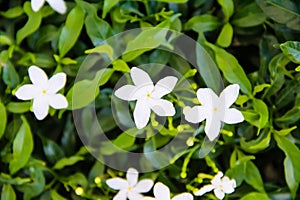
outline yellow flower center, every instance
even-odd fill
[[[46,90],[42,90],[42,94],[46,94],[48,92]]]
[[[216,107],[214,107],[213,111],[216,112],[218,111],[218,108]]]
[[[151,94],[149,93],[147,93],[146,96],[147,98],[151,98]]]

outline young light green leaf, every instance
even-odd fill
[[[6,200],[16,200],[16,196],[15,192],[13,188],[10,184],[4,184],[2,188],[1,197],[1,199]]]
[[[68,200],[65,198],[59,194],[58,194],[56,190],[50,190],[50,194],[52,199],[59,200]]]
[[[68,158],[63,158],[58,161],[53,167],[53,169],[58,170],[62,169],[67,166],[71,166],[80,161],[84,160],[85,159],[81,156],[72,156]]]
[[[257,199],[262,200],[269,200],[269,198],[267,194],[265,193],[252,192],[242,197],[240,200],[259,200]]]
[[[42,20],[42,16],[41,12],[34,12],[31,7],[31,5],[29,1],[26,1],[24,5],[24,11],[27,15],[28,16],[28,20],[23,28],[19,29],[17,32],[16,38],[16,42],[18,45],[28,36],[35,32],[40,26]]]
[[[0,139],[1,139],[5,131],[7,122],[7,116],[6,109],[3,103],[0,102],[0,114],[1,118],[0,123]]]
[[[243,137],[241,138],[240,142],[242,149],[246,151],[247,152],[252,153],[256,153],[265,149],[269,146],[271,138],[271,131],[264,131],[263,133],[259,135],[257,139],[248,141]]]
[[[223,47],[227,48],[226,47],[230,46],[230,45],[232,41],[233,33],[233,29],[230,23],[226,23],[223,27],[217,39],[217,44],[222,47]]]
[[[124,72],[129,72],[130,70],[130,69],[126,62],[120,59],[119,59],[117,60],[116,60],[112,62],[113,68],[114,70]]]
[[[92,49],[89,49],[84,52],[88,54],[95,53],[106,53],[112,61],[113,59],[113,55],[114,51],[112,47],[111,46],[107,44],[102,44],[104,45],[100,45]]]
[[[103,10],[102,14],[102,18],[105,18],[107,14],[111,9],[113,7],[121,0],[104,0]]]
[[[189,0],[153,0],[155,1],[169,3],[185,3]]]
[[[245,175],[245,181],[255,189],[258,191],[263,192],[265,191],[264,188],[262,179],[259,171],[255,164],[251,161],[249,161],[245,163],[245,167],[244,171]]]
[[[188,22],[186,22],[184,26],[184,30],[194,30],[195,32],[202,33],[209,31],[212,31],[218,28],[222,24],[219,19],[215,16],[207,14],[202,14],[204,15],[195,16],[188,20]]]
[[[233,0],[218,0],[218,3],[221,5],[223,13],[225,17],[225,22],[228,22],[229,19],[232,15],[234,11],[234,5]]]
[[[11,8],[8,10],[4,12],[0,12],[0,16],[1,14],[3,17],[10,18],[14,18],[18,17],[23,14],[23,10],[22,7],[18,6]]]
[[[70,12],[67,17],[65,25],[62,29],[61,33],[59,38],[58,45],[60,56],[61,58],[65,56],[68,51],[74,46],[81,32],[84,22],[84,20],[85,14],[83,10],[80,6],[75,6]]]
[[[300,42],[294,41],[288,41],[280,45],[280,48],[285,56],[287,56],[291,61],[295,63],[300,64]]]
[[[275,134],[278,134],[280,136],[285,136],[292,132],[293,130],[297,129],[297,126],[292,126],[294,127],[283,129],[279,130],[281,131],[274,130],[276,129],[273,130]]]
[[[9,103],[8,103],[6,107],[7,107],[7,111],[12,112],[10,113],[15,113],[19,114],[24,113],[30,111],[31,103],[32,102],[11,102]]]
[[[267,124],[269,119],[269,113],[267,105],[262,100],[258,99],[253,99],[253,106],[254,110],[258,113],[260,117],[259,116],[258,126],[256,126],[260,129],[264,128]]]
[[[13,153],[12,155],[13,157],[9,165],[9,169],[11,174],[15,173],[26,165],[30,157],[33,150],[33,141],[32,134],[30,128],[30,126],[24,116],[21,116],[22,124],[17,133],[15,138],[13,142]]]

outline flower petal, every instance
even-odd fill
[[[154,89],[152,95],[155,98],[160,98],[167,94],[169,94],[174,88],[178,79],[176,77],[172,76],[168,76],[158,81],[154,87]]]
[[[61,109],[66,108],[68,107],[68,103],[66,97],[61,94],[53,94],[55,95],[51,95],[47,96],[49,97],[49,105],[54,108],[57,109]]]
[[[151,108],[157,115],[162,116],[174,116],[176,111],[172,103],[166,100],[162,99],[151,99],[150,104]]]
[[[127,189],[128,187],[129,186],[127,181],[121,178],[110,178],[112,179],[108,179],[106,182],[107,185],[111,188],[115,190],[118,190]]]
[[[147,124],[149,120],[151,112],[151,111],[148,104],[143,100],[138,100],[135,107],[133,114],[134,120],[137,128],[140,129],[144,128]]]
[[[179,194],[173,197],[172,200],[193,200],[193,196],[189,193],[181,193],[183,194]]]
[[[221,92],[220,97],[220,103],[221,101],[223,105],[224,103],[225,108],[228,108],[237,100],[239,93],[240,86],[237,84],[233,84],[228,86]]]
[[[154,195],[157,200],[170,200],[170,191],[168,187],[162,183],[160,182],[159,182],[155,184],[154,188],[153,192],[154,190]]]
[[[223,189],[217,188],[215,190],[214,188],[214,193],[217,198],[219,199],[223,199],[225,197],[225,193],[221,190]]]
[[[214,115],[211,116],[213,117],[210,117],[206,118],[205,132],[210,141],[212,141],[217,138],[220,132],[221,127],[221,123],[218,116]]]
[[[153,180],[149,179],[146,179],[139,181],[136,185],[133,190],[138,193],[144,193],[150,191],[154,183]]]
[[[146,196],[148,197],[143,197],[143,199],[141,200],[156,200],[156,198],[152,197],[150,197]]]
[[[221,120],[228,124],[232,124],[239,123],[245,120],[244,119],[244,118],[241,112],[238,110],[234,108],[229,108],[231,109],[226,109],[224,113],[223,120]]]
[[[137,87],[132,85],[125,85],[116,90],[114,94],[119,98],[123,100],[125,100],[130,101],[135,100],[137,99],[135,94],[137,90]]]
[[[212,107],[212,105],[215,105],[218,100],[218,96],[214,93],[212,89],[208,88],[201,88],[197,90],[197,97],[201,104],[204,106],[208,107]]]
[[[114,196],[113,200],[126,200],[127,198],[127,190],[121,190]]]
[[[183,110],[184,116],[185,114],[185,119],[189,122],[194,123],[198,123],[202,121],[206,118],[207,109],[203,106],[197,106],[191,107],[193,108],[186,106]]]
[[[53,9],[59,13],[62,14],[66,13],[67,9],[65,2],[62,0],[46,0]]]
[[[222,179],[222,189],[225,193],[229,194],[234,192],[236,185],[236,183],[234,179],[230,180],[227,176],[224,176]]]
[[[22,86],[16,91],[15,95],[18,99],[25,100],[30,100],[34,98],[38,95],[38,87],[37,89],[34,85],[30,84],[27,84]]]
[[[56,93],[65,86],[66,82],[66,74],[64,73],[58,73],[54,75],[49,79],[48,84],[48,88],[47,92],[51,94],[55,94]]]
[[[213,186],[214,185],[216,187],[218,187],[221,183],[221,178],[223,175],[224,174],[220,171],[218,171],[218,172],[214,177],[211,182]]]
[[[136,67],[133,67],[130,72],[133,83],[137,86],[142,86],[146,84],[147,86],[150,82],[153,86],[153,83],[151,79],[148,74],[144,71]]]
[[[33,84],[42,88],[45,88],[47,86],[48,80],[47,74],[41,69],[39,67],[35,66],[31,66],[28,70],[29,75],[30,79]]]
[[[42,7],[45,2],[45,0],[31,0],[31,6],[33,11],[35,12],[39,11],[41,7]]]
[[[143,198],[143,196],[141,195],[142,194],[136,193],[133,191],[128,191],[127,194],[128,199],[131,200],[142,200]]]
[[[210,185],[206,185],[199,189],[195,194],[195,196],[201,196],[206,193],[212,191],[215,187],[213,185],[209,184]]]
[[[48,114],[49,108],[48,99],[46,95],[41,95],[37,97],[33,100],[33,104],[32,108],[35,115],[38,120],[43,120]]]
[[[133,168],[129,168],[127,171],[126,175],[127,181],[129,185],[130,186],[132,187],[136,185],[138,181],[138,172],[137,170]]]

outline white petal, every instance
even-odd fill
[[[151,111],[148,104],[144,101],[142,100],[138,100],[135,107],[133,114],[134,120],[137,128],[140,129],[144,128],[147,124],[149,120],[151,112]]]
[[[225,193],[229,194],[234,192],[235,185],[235,183],[236,185],[235,180],[230,180],[228,177],[224,176],[226,177],[222,178],[222,189]]]
[[[217,101],[218,103],[218,96],[214,93],[212,89],[208,88],[201,88],[199,89],[198,89],[197,93],[197,97],[201,104],[204,106],[212,107],[212,105],[216,104]]]
[[[224,105],[225,108],[229,108],[237,99],[239,94],[239,90],[240,88],[238,84],[233,84],[228,86],[221,92],[220,96],[220,100]]]
[[[66,97],[61,94],[53,94],[55,95],[51,95],[47,96],[49,97],[49,105],[54,108],[57,109],[61,109],[66,108],[68,107],[68,103]]]
[[[22,86],[16,91],[15,95],[18,99],[25,100],[29,100],[35,98],[38,94],[38,87],[37,89],[34,85],[30,84],[27,84]]]
[[[45,88],[46,87],[48,83],[48,79],[47,75],[43,70],[36,66],[31,66],[28,70],[30,79],[33,84],[42,88]]]
[[[206,118],[207,114],[207,109],[203,106],[195,106],[191,108],[187,106],[183,110],[184,116],[185,114],[185,119],[189,122],[194,123],[198,123],[202,121]]]
[[[147,86],[150,82],[153,86],[153,83],[151,79],[148,74],[144,71],[136,67],[133,67],[130,72],[132,80],[136,86],[142,86],[146,84]]]
[[[147,99],[153,94],[151,94],[153,90],[154,87],[152,83],[147,83],[149,84],[145,84],[142,86],[136,86],[136,90],[134,91],[133,96],[132,98],[137,99]]]
[[[207,185],[203,186],[203,187],[199,189],[200,190],[196,192],[195,195],[196,196],[201,196],[206,193],[212,191],[215,187],[212,185]]]
[[[39,11],[41,7],[42,7],[45,2],[45,0],[31,0],[31,6],[33,11],[35,12]]]
[[[146,196],[148,197],[143,197],[143,199],[141,200],[156,200],[156,198],[152,197],[150,197]]]
[[[131,200],[142,200],[143,198],[143,196],[141,194],[137,193],[136,193],[133,191],[129,191],[127,194],[128,199]]]
[[[154,89],[152,95],[155,98],[160,98],[167,94],[169,94],[174,88],[178,79],[176,77],[172,76],[168,76],[158,81],[154,87]]]
[[[50,94],[54,94],[56,93],[65,86],[66,82],[66,74],[64,73],[58,73],[54,75],[49,79],[48,84],[48,90],[47,90]]]
[[[133,168],[129,168],[127,171],[126,175],[127,181],[129,185],[130,186],[132,187],[136,185],[138,181],[138,172],[137,170]]]
[[[176,111],[172,103],[166,100],[162,99],[151,99],[151,101],[149,101],[151,105],[151,108],[157,115],[162,116],[174,116]]]
[[[37,97],[33,100],[33,104],[32,108],[35,115],[38,120],[42,120],[47,116],[49,108],[48,100],[46,96],[47,95],[39,95],[41,96]]]
[[[159,182],[155,184],[154,189],[154,195],[157,200],[170,200],[170,191],[168,187],[160,182]]]
[[[193,196],[191,194],[187,193],[181,193],[183,194],[179,194],[173,197],[172,200],[193,200]]]
[[[230,109],[225,110],[224,117],[222,121],[223,121],[228,124],[232,124],[239,123],[245,120],[244,119],[244,118],[241,112],[238,110],[234,108],[230,108]]]
[[[145,179],[140,181],[136,184],[136,185],[133,190],[138,193],[145,193],[151,190],[152,187],[154,183],[153,180],[149,179]]]
[[[205,132],[210,141],[212,141],[217,138],[220,132],[221,127],[221,123],[218,116],[214,115],[211,117],[209,117],[206,119]]]
[[[125,85],[116,90],[114,94],[119,98],[123,100],[131,101],[132,100],[136,100],[135,96],[134,95],[136,90],[136,86],[130,85]]]
[[[125,180],[121,178],[110,178],[112,179],[108,179],[106,182],[107,185],[111,188],[115,190],[120,190],[129,188],[128,187],[128,182]]]
[[[224,174],[220,171],[218,171],[218,172],[214,177],[211,182],[215,187],[218,187],[221,183],[221,179],[223,175]]]
[[[114,196],[113,200],[126,200],[127,198],[127,190],[121,190]]]
[[[61,14],[64,14],[67,10],[67,8],[65,2],[62,0],[46,0],[52,8],[56,11]]]
[[[219,188],[215,188],[217,189],[214,189],[214,193],[217,198],[219,199],[223,199],[225,197],[225,193]]]

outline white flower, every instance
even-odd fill
[[[152,187],[154,183],[151,179],[145,179],[138,182],[138,172],[137,170],[133,168],[129,168],[127,171],[126,178],[127,180],[120,178],[116,178],[108,179],[106,182],[108,186],[115,190],[119,190],[119,191],[116,196],[114,196],[113,200],[126,200],[127,197],[130,200],[143,200],[143,196],[139,193],[144,193],[149,191]]]
[[[178,79],[172,76],[168,76],[158,81],[155,86],[147,73],[139,68],[133,67],[130,72],[132,80],[135,85],[125,85],[115,91],[115,94],[118,98],[129,101],[137,100],[133,115],[136,126],[139,129],[144,128],[147,124],[149,120],[152,109],[158,116],[171,116],[175,115],[175,109],[172,103],[168,101],[160,98],[172,91]]]
[[[44,5],[45,1],[47,1],[50,6],[56,11],[61,14],[64,14],[67,10],[66,4],[65,4],[64,0],[31,0],[31,4],[33,11],[35,11],[36,12],[40,10],[43,5]]]
[[[218,199],[222,199],[226,196],[224,195],[227,194],[233,193],[236,186],[236,181],[233,179],[230,180],[227,176],[224,176],[222,179],[223,173],[219,171],[213,179],[212,178],[211,184],[205,186],[201,188],[199,188],[201,189],[194,194],[197,196],[201,196],[204,194],[213,190],[215,195]]]
[[[236,100],[238,96],[239,92],[239,84],[233,84],[225,88],[221,93],[219,97],[209,88],[202,88],[198,89],[197,93],[197,97],[200,102],[203,106],[195,106],[191,108],[186,106],[183,111],[186,120],[192,123],[197,123],[202,121],[206,118],[205,132],[208,137],[210,141],[213,141],[218,135],[220,131],[222,121],[228,124],[232,124],[242,122],[244,118],[241,112],[234,108],[229,108]]]
[[[191,194],[187,193],[182,193],[175,196],[171,199],[170,196],[170,192],[169,188],[165,185],[159,182],[160,183],[156,183],[154,187],[154,194],[155,198],[149,197],[145,197],[144,200],[193,200],[193,196]]]
[[[33,99],[33,103],[32,108],[35,115],[38,120],[42,120],[48,115],[49,105],[55,109],[60,109],[68,107],[68,103],[65,97],[61,94],[55,94],[66,85],[66,73],[58,73],[53,76],[48,80],[46,73],[41,69],[35,66],[31,66],[28,71],[30,80],[34,84],[26,84],[20,87],[15,93],[16,97],[22,100],[29,100]]]

